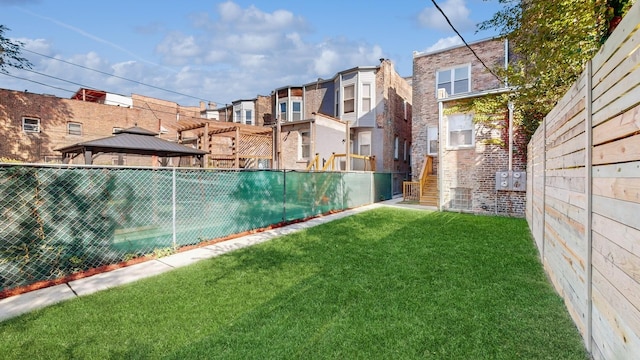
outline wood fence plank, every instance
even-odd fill
[[[612,95],[603,96],[594,101],[592,123],[595,126],[634,107],[639,103],[640,95],[640,86],[637,86],[637,80],[632,80],[640,78],[640,67],[639,67],[626,78],[617,84],[611,89]]]
[[[585,142],[584,121],[581,125],[583,131],[571,138],[565,139],[563,143],[559,144],[551,145],[547,148],[547,158],[554,158],[568,154],[570,154],[585,148],[584,147]]]
[[[548,126],[547,131],[553,128],[556,123],[561,121],[565,113],[571,112],[571,110],[574,106],[576,102],[580,101],[582,97],[583,99],[586,85],[586,71],[583,71],[561,99],[557,103],[551,111],[547,115],[545,120]]]
[[[635,255],[640,257],[640,230],[632,228],[624,224],[598,214],[593,214],[592,219],[592,230],[595,232],[604,236],[622,248]]]
[[[625,354],[637,354],[639,341],[637,335],[618,311],[615,306],[620,306],[619,302],[612,303],[608,302],[606,296],[617,293],[614,289],[610,289],[608,294],[596,288],[593,292],[593,338],[606,359],[622,359],[626,358]],[[596,275],[594,273],[594,277],[602,275]]]
[[[592,163],[595,165],[616,163],[634,161],[640,160],[640,134],[639,134],[612,142],[596,146],[593,149]]]
[[[592,180],[593,190],[593,194],[611,198],[633,202],[640,203],[640,178],[595,178]]]
[[[593,129],[593,145],[597,145],[622,138],[640,131],[640,105],[636,105],[635,107],[601,124]]]
[[[549,123],[547,129],[547,142],[552,141],[566,133],[569,129],[573,128],[580,122],[584,120],[585,99],[583,91],[582,96],[574,98],[572,103],[568,104],[569,107],[566,112],[554,119],[555,121]]]
[[[639,283],[630,277],[608,260],[606,254],[602,254],[595,250],[592,255],[593,257],[593,269],[598,271],[619,291],[623,298],[636,308],[640,308],[640,283]]]
[[[610,59],[605,66],[594,74],[593,95],[593,100],[598,100],[602,97],[610,96],[611,92],[615,92],[613,88],[622,82],[628,81],[633,82],[633,79],[626,79],[640,61],[640,48],[637,47],[640,40],[640,32],[634,32],[634,38],[627,39]]]
[[[616,221],[627,225],[636,229],[640,229],[640,209],[640,204],[620,200],[594,195],[592,201],[593,208],[593,212],[609,218]]]
[[[592,167],[592,175],[594,178],[603,177],[613,177],[624,178],[633,177],[635,178],[640,177],[640,161],[638,162],[632,162],[617,164],[611,164],[596,166]]]
[[[606,257],[607,261],[631,278],[640,284],[640,257],[630,252],[611,241],[606,237],[594,231],[593,236],[593,249]]]

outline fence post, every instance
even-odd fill
[[[176,232],[176,169],[177,168],[173,167],[172,172],[172,237],[173,249],[175,250],[177,249]]]
[[[375,201],[375,193],[373,172],[371,172],[370,179],[370,204],[373,204]]]
[[[592,350],[592,327],[593,323],[592,318],[592,247],[592,179],[592,118],[593,112],[592,107],[592,85],[593,67],[592,60],[589,60],[586,65],[585,114],[585,138],[586,142],[585,155],[585,168],[586,184],[585,183],[586,206],[585,233],[587,242],[586,270],[587,307],[586,332],[585,336],[586,348],[590,354]]]
[[[286,221],[287,217],[286,216],[286,197],[287,193],[286,188],[286,170],[283,169],[282,171],[283,175],[283,219],[281,220]]]
[[[542,202],[541,206],[542,220],[542,226],[541,224],[542,231],[541,238],[542,246],[542,258],[543,268],[545,268],[546,254],[546,200],[546,156],[547,158],[546,149],[546,140],[547,136],[546,132],[547,124],[547,120],[545,116],[541,125],[542,127],[542,177],[541,175],[542,183]]]

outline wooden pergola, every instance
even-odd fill
[[[228,168],[259,168],[264,167],[264,161],[271,163],[273,156],[273,130],[269,128],[234,123],[216,122],[210,121],[186,125],[178,129],[178,138],[181,143],[195,140],[197,148],[207,152],[205,163],[207,167]],[[188,132],[194,133],[196,137],[188,138],[183,135]]]

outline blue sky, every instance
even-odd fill
[[[306,84],[319,78],[330,78],[337,72],[357,66],[378,65],[380,57],[391,59],[401,76],[412,76],[413,51],[431,51],[462,43],[430,1],[324,0],[234,1],[115,0],[104,2],[69,0],[0,0],[0,23],[11,29],[4,35],[25,44],[23,55],[32,62],[34,72],[8,69],[13,77],[0,74],[0,88],[50,94],[69,98],[81,85],[128,96],[134,93],[175,101],[182,105],[197,105],[200,100],[212,101],[220,105],[236,100],[253,98],[257,95],[269,95],[271,91],[282,86]],[[436,0],[439,5],[468,43],[496,35],[491,32],[476,32],[476,24],[490,17],[501,8],[497,0]],[[48,87],[14,77],[24,78],[59,88]],[[95,72],[68,63],[99,70]]]

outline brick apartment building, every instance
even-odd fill
[[[367,156],[375,156],[376,171],[394,173],[394,193],[400,193],[402,180],[408,178],[411,170],[410,151],[411,144],[412,94],[410,83],[396,72],[391,61],[382,58],[379,66],[362,66],[342,71],[329,79],[322,79],[300,86],[287,86],[276,89],[272,94],[272,115],[289,129],[289,124],[308,121],[318,114],[343,122],[349,129],[349,144],[343,134],[340,139],[340,143],[336,144],[334,152],[345,153],[348,145],[349,153]],[[331,140],[314,136],[307,140],[298,130],[294,135],[288,130],[280,135],[281,143],[293,136],[299,140],[299,147],[308,146],[305,141],[315,144]],[[297,151],[302,156],[297,159],[297,167],[305,168],[313,153]],[[363,161],[352,161],[349,170],[364,170],[365,166]],[[281,160],[279,165],[282,169],[290,164],[290,160]]]
[[[472,113],[451,114],[446,111],[459,102],[482,96],[509,91],[504,82],[492,75],[465,45],[433,52],[414,54],[413,93],[414,102],[412,135],[413,141],[412,154],[413,180],[417,181],[427,155],[433,158],[433,169],[437,177],[439,208],[446,210],[523,216],[525,202],[524,181],[514,181],[513,174],[518,178],[527,167],[522,157],[511,157],[513,168],[509,169],[509,148],[487,140],[501,139],[501,131],[495,127],[487,126],[474,122]],[[505,66],[508,59],[508,42],[501,39],[489,39],[469,44],[479,58],[489,67]],[[498,186],[504,182],[496,180],[500,172],[508,173],[505,179],[507,186]],[[514,190],[513,184],[523,187]]]
[[[172,102],[138,95],[130,97],[93,90],[81,89],[69,99],[52,96],[4,89],[0,89],[0,133],[2,137],[0,144],[0,157],[36,163],[61,161],[61,153],[55,150],[78,143],[110,136],[118,130],[137,126],[158,133],[160,138],[171,141],[177,141],[177,128],[186,122],[205,121],[204,117],[207,110],[202,103],[200,107],[184,107]],[[157,159],[127,154],[124,158],[124,165],[157,165]],[[102,154],[94,159],[94,165],[111,165],[123,160],[114,154]],[[78,159],[73,163],[84,163],[84,159]]]

